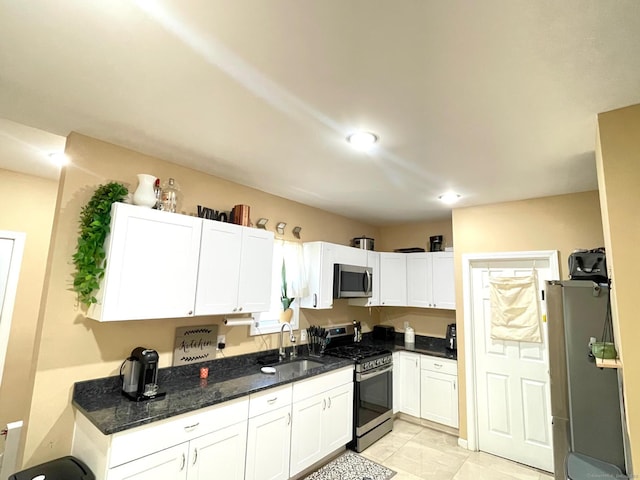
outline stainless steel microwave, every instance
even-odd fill
[[[334,273],[333,298],[351,298],[372,297],[372,273],[372,268],[340,264],[334,264]]]

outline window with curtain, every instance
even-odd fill
[[[258,321],[258,326],[252,325],[250,329],[250,335],[259,335],[279,332],[281,327],[280,318],[283,311],[283,305],[281,300],[283,293],[283,261],[285,268],[286,296],[295,299],[290,307],[293,313],[290,323],[294,330],[299,329],[299,318],[300,298],[307,294],[307,288],[306,273],[304,267],[303,249],[300,243],[278,240],[274,243],[274,250],[272,271],[271,307],[269,311],[255,314],[254,318]]]

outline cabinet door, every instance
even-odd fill
[[[414,307],[432,307],[431,280],[430,260],[429,253],[411,253],[407,255],[407,305]]]
[[[111,233],[105,243],[106,256],[106,272],[97,296],[98,304],[91,307],[88,313],[88,317],[102,321],[188,317],[193,315],[202,220],[191,216],[169,213],[116,202],[112,207]]]
[[[393,402],[393,414],[397,414],[400,410],[401,400],[401,373],[400,352],[393,352],[393,369],[392,386],[393,390],[392,394]]]
[[[457,376],[424,370],[421,370],[421,417],[431,421],[457,428],[458,426],[458,405],[457,382]]]
[[[407,284],[406,271],[406,254],[396,253],[380,252],[380,304],[386,306],[406,306],[407,302],[407,292],[406,288]]]
[[[309,295],[301,299],[301,308],[320,309],[325,309],[332,308],[333,302],[333,263],[334,265],[333,249],[334,245],[326,242],[310,242],[303,245],[304,250],[305,266],[307,271]]]
[[[323,419],[323,401],[326,409],[326,397],[323,395],[318,395],[301,401],[294,402],[292,412],[291,449],[290,468],[290,475],[294,476],[323,457],[323,449],[321,432]]]
[[[208,480],[216,478],[228,480],[244,480],[247,433],[247,422],[245,421],[192,440],[189,444],[190,450],[188,460],[188,480]]]
[[[420,418],[420,359],[419,354],[406,352],[399,352],[400,370],[400,412]]]
[[[367,252],[367,266],[372,268],[372,296],[368,300],[367,306],[380,306],[380,254],[377,252]]]
[[[434,307],[442,309],[456,309],[455,286],[455,281],[454,258],[453,252],[437,252],[431,254],[432,266],[432,278],[431,282],[432,288],[432,303]]]
[[[107,480],[187,480],[187,467],[188,443],[184,443],[141,458],[111,469],[107,472]]]
[[[265,230],[243,227],[242,240],[242,252],[240,262],[238,294],[238,311],[247,312],[256,312],[269,311],[270,307],[272,280],[273,249],[274,233]]]
[[[335,388],[326,393],[326,407],[323,413],[322,430],[323,444],[324,450],[323,455],[328,454],[350,442],[353,438],[353,412],[354,408],[353,401],[353,383],[352,383]]]
[[[238,225],[209,220],[203,220],[199,268],[197,278],[197,289],[195,307],[196,315],[205,315],[231,313],[237,311],[238,288],[240,273],[240,263],[242,243],[242,227]]]
[[[291,417],[291,405],[279,409],[260,415],[249,420],[247,446],[246,469],[245,480],[289,480],[289,465]]]

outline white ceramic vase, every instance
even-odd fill
[[[153,207],[156,203],[156,197],[154,189],[154,185],[156,180],[155,176],[147,174],[138,174],[138,186],[133,195],[133,203],[138,206]]]

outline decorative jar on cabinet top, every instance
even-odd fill
[[[156,176],[145,174],[137,174],[138,182],[138,186],[133,195],[133,203],[138,206],[153,207],[156,203],[156,197],[154,189],[154,184],[156,180]]]

